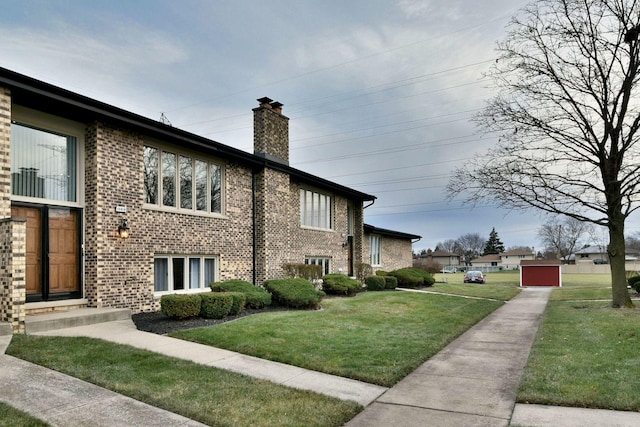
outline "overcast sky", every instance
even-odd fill
[[[495,60],[494,43],[502,38],[510,17],[528,2],[519,0],[339,0],[228,0],[53,1],[3,0],[0,21],[0,66],[157,120],[163,112],[172,125],[246,151],[253,152],[252,109],[257,106],[256,99],[266,96],[284,104],[283,113],[290,118],[291,166],[378,197],[374,205],[365,210],[365,223],[423,236],[413,249],[435,248],[437,242],[476,232],[487,238],[494,226],[505,246],[533,246],[542,250],[536,231],[546,219],[535,212],[513,212],[492,208],[490,200],[483,206],[464,206],[458,201],[448,202],[444,189],[454,168],[476,155],[480,155],[496,141],[479,133],[470,119],[491,95],[490,83],[482,77]],[[629,222],[627,232],[639,232],[638,222]]]

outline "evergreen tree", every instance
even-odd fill
[[[490,233],[489,238],[486,242],[484,250],[483,255],[504,253],[505,249],[504,244],[500,239],[497,232],[493,227]]]

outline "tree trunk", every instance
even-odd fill
[[[627,287],[625,256],[624,223],[624,219],[619,219],[615,221],[612,219],[609,224],[609,233],[610,241],[608,251],[611,272],[612,286],[612,307],[616,308],[629,307],[633,307]]]

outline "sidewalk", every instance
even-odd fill
[[[393,387],[346,425],[353,427],[401,425],[406,426],[508,426],[512,415],[519,381],[551,290],[547,288],[529,288],[484,319]]]
[[[210,366],[225,369],[292,387],[309,390],[362,404],[367,408],[346,425],[351,427],[368,426],[507,426],[511,425],[572,427],[576,426],[640,426],[640,413],[515,404],[517,387],[551,290],[542,288],[527,288],[518,296],[484,319],[397,384],[391,389],[256,358],[224,350],[137,330],[130,319],[39,333],[56,336],[86,336],[129,345]],[[56,372],[4,355],[0,353],[0,388],[3,392],[0,399],[54,425],[74,426],[87,425],[87,413],[91,414],[91,426],[133,426],[137,425],[194,426],[201,424]]]
[[[204,425],[179,415],[146,404],[103,388],[37,365],[0,353],[0,385],[1,395],[0,400],[54,426],[75,427],[98,426],[128,427],[132,426],[185,427],[205,426]]]
[[[345,400],[352,400],[364,406],[368,405],[388,389],[387,388],[358,381],[254,357],[205,345],[138,330],[132,320],[117,321],[37,333],[36,335],[63,336],[81,336],[97,338],[116,343],[124,344],[212,367],[220,368],[295,388],[312,391]]]

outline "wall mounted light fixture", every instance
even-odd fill
[[[123,239],[126,239],[130,237],[130,229],[128,225],[128,222],[126,218],[124,218],[118,227],[117,232],[117,236]]]

